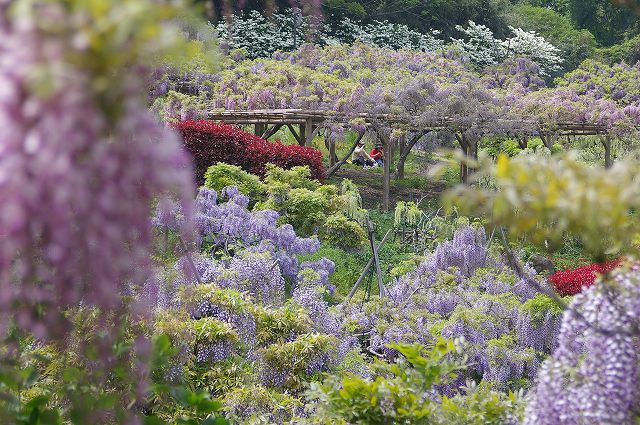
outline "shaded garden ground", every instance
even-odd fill
[[[407,176],[404,180],[396,180],[392,178],[391,183],[390,198],[391,200],[390,205],[394,206],[399,201],[416,201],[423,200],[423,205],[432,206],[436,205],[439,197],[447,189],[447,184],[442,181],[431,181],[427,177],[416,174]],[[380,170],[372,169],[359,169],[351,167],[343,167],[328,181],[331,183],[338,183],[343,179],[349,179],[358,185],[363,201],[363,206],[368,209],[379,209],[382,203],[383,191],[383,179]]]

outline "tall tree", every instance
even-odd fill
[[[530,31],[535,31],[561,50],[561,56],[565,60],[562,69],[563,73],[575,69],[587,58],[593,54],[597,43],[595,37],[586,29],[579,30],[575,28],[570,18],[549,7],[540,7],[527,4],[520,4],[514,6],[508,15],[508,21],[513,27],[520,28]]]
[[[411,27],[423,30],[436,29],[442,32],[445,39],[456,34],[455,26],[465,24],[470,20],[485,25],[491,29],[500,37],[506,29],[503,13],[509,6],[509,0],[460,0],[456,1],[442,0],[357,0],[366,10],[368,19],[385,20],[405,24]]]
[[[613,3],[609,0],[569,0],[570,12],[572,20],[577,27],[583,29],[588,29],[602,45],[607,46],[620,42],[627,36],[637,34],[640,27],[640,22],[637,16],[628,9]]]

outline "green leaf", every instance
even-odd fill
[[[229,423],[225,418],[221,417],[215,417],[211,415],[209,416],[203,420],[201,425],[228,425]]]
[[[144,418],[144,425],[166,425],[166,423],[160,419],[155,415],[151,415],[153,416],[148,416]]]
[[[28,388],[29,388],[34,385],[40,376],[39,372],[36,368],[29,367],[21,372],[21,374],[23,378],[23,387]]]
[[[36,397],[35,397],[28,402],[25,406],[26,410],[30,410],[35,409],[42,406],[46,406],[49,400],[48,396],[41,395]]]

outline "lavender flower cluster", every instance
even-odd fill
[[[326,259],[299,264],[298,255],[316,252],[318,248],[317,238],[298,238],[290,225],[278,226],[278,213],[268,210],[250,212],[248,198],[237,191],[236,187],[227,187],[219,193],[201,187],[196,200],[196,229],[203,252],[185,255],[177,261],[172,270],[148,281],[142,293],[152,298],[161,309],[178,309],[187,312],[195,324],[197,337],[192,350],[194,364],[206,364],[220,361],[231,357],[257,365],[262,385],[271,388],[285,388],[298,392],[310,375],[330,370],[349,352],[358,347],[358,341],[344,331],[340,316],[331,309],[325,297],[336,290],[329,280],[336,264]],[[172,231],[179,229],[183,220],[179,205],[165,202],[158,205],[152,222],[155,226]],[[292,309],[301,313],[303,317],[291,317]],[[288,296],[287,281],[291,284],[291,299],[287,301]],[[203,325],[210,332],[203,336]]]
[[[326,282],[323,281],[328,275],[328,271],[320,266],[327,265],[334,267],[333,262],[320,262],[311,264],[318,269],[322,271],[320,272],[310,268],[306,268],[302,269],[298,276],[298,281],[292,295],[292,299],[309,312],[314,328],[317,332],[334,335],[338,334],[340,327],[340,323],[338,317],[329,311],[328,303],[324,299],[323,294],[326,290]]]
[[[479,378],[491,382],[498,388],[513,388],[534,377],[544,356],[552,351],[559,327],[560,313],[555,311],[543,314],[541,319],[532,315],[526,302],[537,294],[536,290],[504,265],[501,259],[488,251],[484,230],[466,226],[456,230],[452,241],[442,242],[415,271],[396,280],[389,286],[389,299],[374,300],[361,307],[359,303],[344,304],[341,309],[346,327],[361,335],[368,336],[368,350],[392,361],[398,353],[387,348],[387,344],[394,342],[430,344],[440,335],[463,343],[465,354],[470,364],[465,373],[466,378]],[[535,272],[527,267],[526,272],[532,279]]]
[[[537,383],[530,395],[531,399],[526,411],[524,425],[568,425],[589,423],[610,425],[635,423],[640,412],[640,353],[638,339],[638,318],[640,314],[640,270],[637,265],[628,270],[604,277],[600,283],[587,289],[575,297],[563,318],[557,346],[553,354],[542,366],[537,379]]]
[[[200,363],[209,362],[217,362],[229,358],[234,352],[235,347],[232,342],[224,340],[225,341],[218,341],[208,344],[198,345],[196,349],[196,361]]]
[[[259,253],[269,252],[278,263],[284,276],[291,279],[296,279],[299,266],[296,255],[311,254],[318,250],[320,245],[317,238],[299,238],[291,225],[278,225],[279,214],[273,210],[249,211],[249,199],[234,187],[224,188],[219,195],[216,191],[203,187],[199,190],[196,200],[196,212],[195,217],[198,240],[201,244],[206,243],[211,245],[214,252],[222,250],[228,252],[230,248],[240,248]],[[182,213],[178,205],[164,204],[158,206],[152,221],[155,226],[175,230],[181,223]]]
[[[1,2],[0,9],[0,124],[3,133],[0,148],[0,237],[0,309],[4,312],[0,325],[0,333],[14,318],[17,325],[41,338],[62,338],[71,327],[62,311],[81,302],[108,311],[121,306],[121,294],[129,282],[145,282],[151,271],[149,256],[151,230],[148,220],[148,206],[152,199],[171,193],[176,196],[188,218],[192,186],[189,163],[177,137],[152,118],[138,92],[145,78],[144,67],[130,66],[139,71],[123,74],[118,85],[108,88],[117,102],[97,94],[93,71],[80,65],[88,60],[90,49],[77,37],[76,22],[86,22],[69,12],[66,7],[54,3],[28,8],[14,20],[8,9],[13,2]],[[56,31],[42,22],[57,22]]]

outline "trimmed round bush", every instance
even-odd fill
[[[248,196],[252,201],[256,199],[265,192],[265,187],[257,176],[248,173],[238,166],[224,163],[219,163],[208,168],[204,175],[205,179],[204,185],[208,188],[215,190],[219,193],[226,187],[235,186],[244,194]]]

